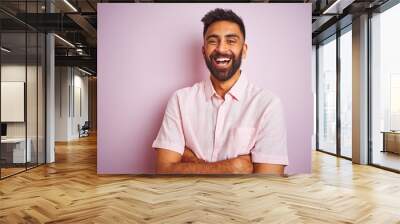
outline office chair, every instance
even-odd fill
[[[82,137],[86,137],[90,134],[88,132],[90,128],[89,121],[85,121],[84,125],[81,128],[79,124],[78,126],[79,132],[79,138]]]

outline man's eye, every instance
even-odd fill
[[[208,44],[216,44],[218,42],[215,40],[210,40],[209,39]]]
[[[236,40],[230,39],[228,39],[227,42],[229,44],[235,44],[236,42]]]

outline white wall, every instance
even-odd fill
[[[88,119],[88,77],[75,68],[69,67],[56,67],[55,100],[55,141],[67,141],[79,138],[78,128],[78,124],[83,125]],[[78,109],[81,104],[81,111]]]
[[[88,121],[88,77],[86,76],[83,77],[79,71],[78,70],[74,70],[74,80],[73,84],[74,88],[71,88],[75,91],[73,92],[74,96],[71,96],[71,99],[74,99],[74,102],[71,101],[71,105],[75,106],[70,110],[72,111],[71,118],[71,134],[72,138],[77,138],[79,137],[78,128],[78,123],[81,127],[85,122],[86,121]],[[79,72],[78,74],[75,72]]]
[[[55,70],[55,141],[68,141],[68,133],[69,125],[68,127],[69,107],[69,96],[68,96],[70,80],[69,68],[65,67],[56,67]]]

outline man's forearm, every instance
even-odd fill
[[[211,162],[213,163],[206,162],[202,163],[186,162],[173,163],[163,167],[159,167],[158,170],[159,173],[182,174],[224,174],[233,173],[234,171],[232,161],[228,160],[223,160],[225,161]]]
[[[162,165],[156,168],[158,173],[179,174],[247,174],[253,172],[253,167],[251,161],[250,156],[244,155],[232,159],[215,162],[181,162],[173,163],[166,165]]]
[[[253,165],[250,155],[241,155],[237,157],[221,161],[213,162],[207,162],[201,159],[198,159],[194,153],[188,148],[185,148],[183,155],[166,149],[158,149],[157,154],[157,173],[166,174],[238,174],[253,173]]]

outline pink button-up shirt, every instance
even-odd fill
[[[160,130],[152,146],[154,148],[163,148],[183,154],[185,146],[191,149],[197,157],[209,162],[224,160],[251,153],[252,161],[256,163],[263,163],[288,165],[288,161],[286,137],[286,130],[281,102],[277,97],[270,92],[257,87],[250,83],[242,73],[239,79],[225,96],[225,100],[216,93],[209,78],[192,86],[178,90],[173,94],[168,103]]]

